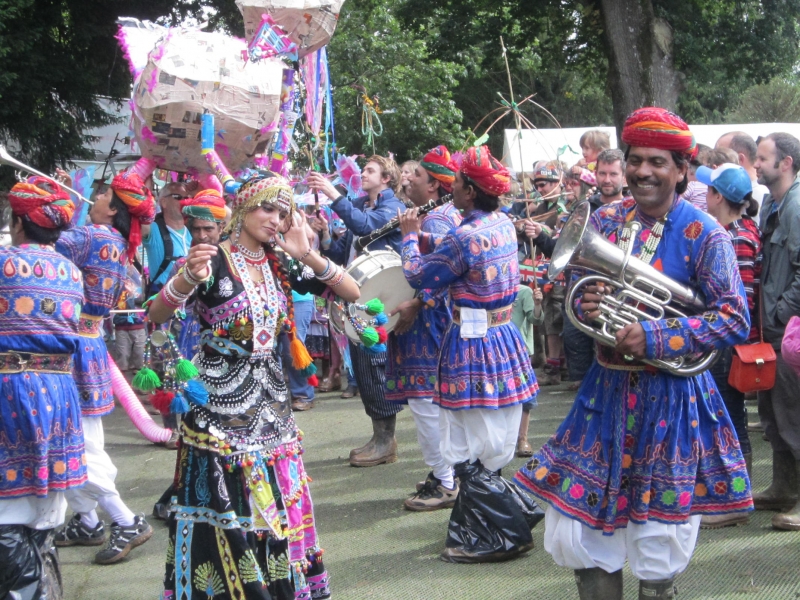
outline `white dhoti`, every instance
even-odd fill
[[[104,433],[101,417],[90,417],[84,416],[81,421],[83,426],[88,480],[85,486],[69,490],[65,493],[68,504],[73,511],[88,517],[85,522],[90,526],[98,520],[94,512],[99,504],[112,518],[115,523],[128,526],[133,524],[134,514],[122,501],[115,485],[117,470],[104,448]]]
[[[599,568],[610,573],[620,570],[627,560],[635,577],[640,580],[662,580],[672,578],[687,567],[695,547],[700,525],[701,515],[692,515],[686,524],[666,524],[650,520],[643,524],[628,523],[627,527],[616,530],[612,536],[603,535],[602,531],[592,529],[562,514],[552,507],[546,509],[544,547],[558,565],[574,569]]]
[[[480,460],[484,467],[492,472],[502,468],[512,460],[515,451],[522,411],[522,405],[518,404],[507,408],[493,409],[476,408],[463,410],[441,409],[439,422],[441,439],[440,446],[443,459],[449,465]]]
[[[439,406],[433,403],[432,398],[412,398],[408,400],[408,405],[414,419],[417,431],[417,437],[425,462],[432,470],[434,477],[440,480],[446,488],[453,489],[454,483],[452,467],[443,458],[440,447],[440,431],[439,427],[440,411]]]
[[[67,504],[64,492],[58,492],[50,491],[46,497],[27,496],[18,498],[0,500],[0,525],[20,525],[39,530],[54,529],[64,523]]]

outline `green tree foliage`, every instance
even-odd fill
[[[411,35],[431,39],[431,55],[463,64],[467,71],[453,97],[464,114],[465,125],[471,127],[494,106],[497,91],[508,90],[498,40],[503,35],[509,50],[514,87],[518,98],[535,92],[535,99],[558,118],[562,126],[610,125],[612,121],[608,71],[608,47],[601,18],[602,0],[539,0],[530,3],[513,0],[406,0],[400,14]],[[691,122],[720,122],[746,88],[790,73],[800,57],[798,35],[800,0],[652,0],[655,15],[666,20],[672,28],[674,65],[683,84],[676,109]],[[545,114],[534,111],[527,116],[538,126],[549,126]],[[502,125],[512,127],[510,118]],[[500,143],[494,136],[495,148]]]
[[[795,123],[800,122],[800,87],[795,80],[777,78],[764,84],[758,84],[746,90],[739,100],[737,106],[727,114],[727,122],[734,123],[762,122],[767,123],[772,122]]]
[[[499,92],[508,98],[509,88],[500,42],[501,34],[507,48],[516,101],[533,94],[533,100],[551,112],[562,127],[611,124],[611,104],[605,85],[606,60],[594,38],[599,35],[599,18],[595,11],[585,9],[577,2],[550,0],[519,2],[515,0],[445,0],[438,2],[423,0],[406,0],[400,14],[411,35],[429,38],[432,55],[464,65],[466,72],[454,96],[457,105],[464,113],[464,126],[474,128],[486,114],[499,105]],[[555,127],[547,112],[527,104],[521,111],[538,127]],[[490,138],[493,151],[498,155],[502,148],[502,129],[514,127],[514,118],[510,115],[496,125]]]
[[[360,93],[355,86],[362,86],[370,96],[379,95],[381,107],[385,112],[379,116],[384,130],[383,135],[375,139],[375,150],[379,153],[394,152],[399,160],[418,157],[436,144],[446,144],[450,147],[460,147],[465,138],[461,125],[463,115],[452,98],[459,79],[465,75],[465,68],[455,61],[436,58],[431,53],[429,39],[410,35],[403,30],[395,14],[396,0],[348,0],[344,5],[337,30],[329,46],[330,67],[334,93],[337,142],[339,147],[353,153],[368,154],[372,152],[362,132],[362,108],[358,100]]]
[[[101,0],[0,0],[0,60],[3,66],[0,70],[0,140],[16,147],[20,158],[46,172],[62,161],[84,155],[84,133],[88,128],[108,123],[110,119],[97,102],[97,94],[126,99],[130,94],[130,77],[127,64],[114,38],[117,16],[122,15],[153,19],[169,10],[170,0],[116,0],[112,2]]]
[[[675,68],[683,75],[684,87],[678,102],[678,112],[691,123],[720,123],[734,109],[741,94],[753,85],[766,83],[776,77],[788,77],[800,58],[800,0],[659,0],[653,4],[672,25],[674,33]]]

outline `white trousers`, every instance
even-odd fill
[[[692,515],[686,524],[668,524],[652,521],[641,524],[629,523],[625,529],[617,529],[612,536],[603,535],[601,531],[592,529],[562,514],[552,507],[547,507],[545,517],[544,547],[558,565],[573,569],[600,568],[609,573],[619,570],[624,566],[626,558],[635,577],[640,580],[658,580],[669,579],[682,572],[688,565],[696,544],[701,519],[700,515]]]
[[[64,523],[67,504],[64,492],[58,492],[50,491],[46,497],[29,496],[18,498],[0,500],[0,525],[22,525],[34,529],[41,530],[54,529]]]
[[[112,518],[115,522],[126,525],[132,524],[134,515],[123,503],[115,485],[117,470],[104,448],[104,433],[101,417],[84,417],[82,419],[88,480],[84,487],[69,490],[65,493],[68,504],[73,511],[82,514],[88,514],[95,510],[99,504]]]
[[[511,407],[493,410],[481,408],[458,410],[440,409],[440,417],[441,453],[444,460],[449,466],[464,462],[473,462],[479,459],[486,469],[496,471],[502,468],[512,460],[515,451],[522,411],[522,405],[518,404]]]
[[[434,477],[438,478],[446,488],[452,489],[454,485],[453,472],[452,467],[444,461],[440,447],[440,441],[439,418],[440,410],[439,406],[433,403],[432,398],[416,398],[408,400],[408,405],[414,419],[417,431],[417,437],[425,462],[432,470]]]

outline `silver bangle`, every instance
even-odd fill
[[[208,268],[208,274],[202,279],[197,279],[189,272],[188,266],[184,266],[182,273],[183,278],[190,286],[195,287],[209,280],[211,273],[210,265]]]

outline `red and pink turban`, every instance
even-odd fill
[[[141,225],[153,222],[155,215],[155,203],[151,191],[147,188],[139,175],[134,172],[126,171],[115,176],[111,184],[112,190],[126,206],[131,216],[131,229],[128,244],[128,257],[132,259],[135,255],[136,250],[142,241],[141,230]]]
[[[487,146],[470,147],[463,159],[460,170],[462,174],[470,179],[484,192],[492,196],[499,196],[506,193],[510,190],[510,183],[511,179],[508,170],[491,155]]]
[[[688,126],[679,116],[665,109],[657,107],[646,107],[637,110],[630,114],[625,122],[622,133],[622,141],[629,146],[647,147],[679,152],[684,154],[691,159],[697,155],[698,148],[695,139]]]
[[[27,216],[34,224],[47,229],[61,229],[69,225],[74,214],[75,206],[69,194],[60,187],[55,181],[39,176],[32,176],[25,181],[15,184],[9,192],[8,197],[13,214],[19,217]]]

